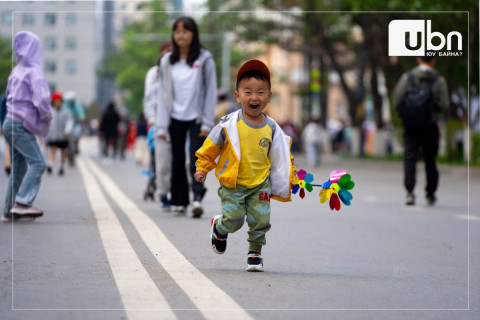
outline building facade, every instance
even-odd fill
[[[49,84],[51,91],[74,91],[80,103],[87,105],[97,98],[96,70],[101,57],[101,29],[101,22],[102,16],[98,14],[99,9],[95,2],[77,1],[64,2],[46,1],[39,2],[27,1],[20,1],[16,2],[0,2],[0,36],[11,38],[19,31],[24,30],[34,32],[41,40],[44,65],[44,72]]]

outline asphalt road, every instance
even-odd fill
[[[351,319],[480,319],[480,169],[442,165],[438,204],[428,207],[424,198],[424,170],[418,165],[417,206],[404,206],[401,163],[325,157],[320,168],[305,168],[315,176],[315,183],[323,183],[331,170],[345,168],[356,183],[351,206],[334,213],[326,204],[320,204],[317,187],[302,200],[296,195],[290,203],[272,202],[271,229],[267,234],[267,244],[263,250],[265,273],[245,272],[247,249],[247,225],[229,237],[225,255],[215,255],[209,245],[210,218],[221,211],[217,194],[218,182],[211,173],[206,182],[208,190],[204,203],[206,212],[201,219],[192,219],[190,211],[185,218],[159,211],[159,203],[142,200],[147,180],[129,154],[126,161],[106,161],[97,155],[95,141],[86,139],[82,147],[82,154],[75,168],[67,168],[65,176],[45,175],[35,205],[45,210],[45,216],[37,220],[0,224],[0,319]],[[0,174],[0,198],[4,199],[7,177]],[[304,168],[304,159],[301,155],[296,158],[297,168]]]

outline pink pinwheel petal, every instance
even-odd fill
[[[297,174],[297,175],[300,180],[304,180],[304,179],[306,175],[306,171],[302,169],[298,171]]]

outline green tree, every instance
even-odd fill
[[[153,66],[157,61],[159,45],[163,40],[170,40],[172,18],[164,10],[162,2],[153,1],[141,4],[144,11],[144,18],[131,23],[126,26],[122,35],[123,42],[123,46],[117,49],[112,53],[103,58],[102,68],[98,70],[99,76],[112,76],[116,78],[116,86],[125,93],[125,102],[131,113],[138,114],[143,110],[143,100],[145,76],[149,68]]]
[[[4,92],[6,88],[9,76],[11,72],[12,66],[12,55],[11,38],[0,37],[0,94]]]

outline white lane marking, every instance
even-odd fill
[[[453,216],[458,219],[466,220],[470,220],[471,222],[475,221],[474,222],[480,221],[480,217],[471,215],[460,215],[461,214]]]
[[[77,164],[85,186],[90,204],[95,214],[97,220],[97,224],[113,275],[126,312],[129,319],[177,319],[168,303],[142,264],[131,245],[116,215],[107,201],[103,192],[91,173],[87,170],[86,166],[82,160],[78,158]],[[145,309],[163,309],[161,318],[158,313]]]
[[[250,315],[227,294],[218,287],[189,262],[176,248],[168,239],[151,218],[145,213],[129,198],[117,186],[112,179],[99,168],[94,162],[85,157],[87,163],[112,199],[116,201],[120,209],[125,213],[140,235],[142,239],[157,260],[189,298],[203,316],[207,319],[217,320],[219,315],[217,311],[227,309],[235,312],[229,313],[229,319],[253,319]]]

